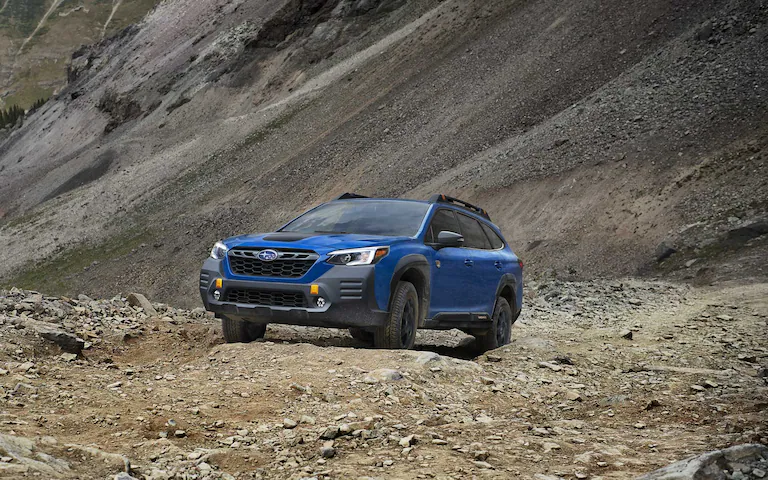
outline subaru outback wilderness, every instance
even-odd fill
[[[237,236],[216,243],[202,268],[199,286],[204,306],[222,320],[224,337],[227,342],[249,342],[263,337],[268,323],[348,328],[355,339],[374,343],[379,348],[413,348],[417,329],[459,329],[475,336],[482,351],[492,349],[509,343],[511,327],[521,312],[523,287],[522,264],[483,209],[445,195],[435,195],[428,201],[370,198],[348,193],[308,211],[272,233]]]

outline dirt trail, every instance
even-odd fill
[[[122,0],[113,0],[112,8],[109,16],[105,22],[102,28],[101,36],[102,40],[106,35],[106,31],[111,21],[118,9],[122,3]]]
[[[58,7],[64,0],[54,0],[52,4],[48,10],[44,15],[32,33],[23,42],[17,53],[17,56],[21,54],[28,43],[44,25],[47,20],[50,16]]]
[[[696,453],[746,442],[768,442],[766,393],[768,284],[736,286],[713,290],[691,290],[673,285],[630,280],[622,282],[532,284],[522,317],[515,326],[512,345],[473,359],[471,338],[459,332],[420,332],[416,351],[368,350],[342,331],[270,326],[265,343],[221,345],[219,323],[200,314],[156,305],[161,314],[150,319],[118,298],[107,301],[49,299],[16,293],[1,297],[0,351],[5,363],[1,377],[4,441],[28,439],[40,450],[68,463],[57,475],[66,478],[104,478],[122,468],[122,454],[129,460],[136,478],[175,478],[198,473],[213,478],[355,478],[362,476],[389,478],[560,478],[627,479]],[[77,360],[33,335],[30,317],[47,318],[79,334],[91,344]],[[0,464],[0,475],[20,469],[24,457]],[[83,441],[101,450],[82,455]]]

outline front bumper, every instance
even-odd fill
[[[278,281],[264,281],[255,276],[253,280],[232,280],[225,278],[221,261],[210,258],[204,263],[200,276],[200,293],[206,309],[218,315],[261,323],[278,323],[294,325],[347,328],[352,327],[378,327],[384,324],[388,312],[378,309],[375,299],[374,284],[374,266],[335,266],[310,283],[282,283]],[[307,307],[288,307],[239,303],[226,301],[228,291],[232,289],[245,289],[274,292],[298,293],[304,296]],[[318,294],[312,295],[310,290],[311,284],[318,285]],[[216,288],[215,281],[218,277],[224,280],[221,288]],[[325,300],[323,307],[318,307],[316,301],[319,296]],[[213,296],[217,289],[221,295],[219,301]]]

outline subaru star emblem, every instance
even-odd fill
[[[258,259],[266,262],[270,262],[275,260],[278,258],[279,254],[274,250],[262,250],[264,251],[260,251],[258,255]]]

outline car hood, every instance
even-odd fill
[[[377,246],[388,246],[398,242],[410,240],[410,237],[379,236],[375,235],[347,234],[307,234],[288,232],[278,232],[274,233],[242,235],[224,240],[225,245],[229,248],[240,247],[266,247],[278,249],[297,249],[312,250],[320,254],[326,254],[335,250],[344,249]]]

